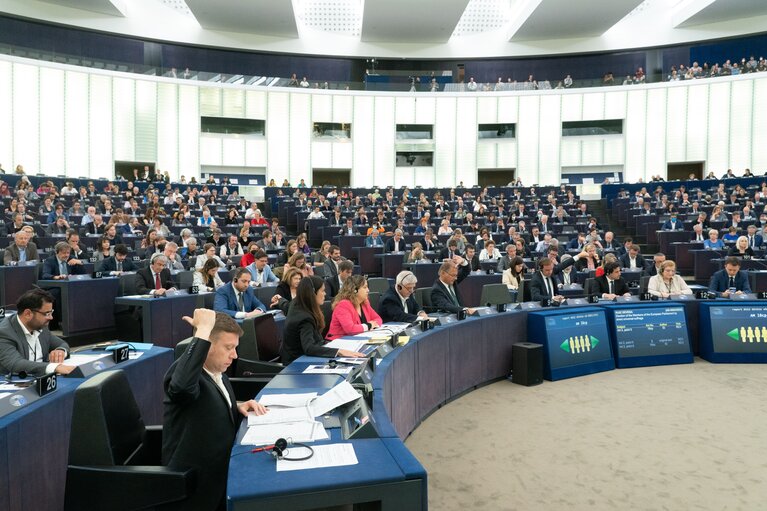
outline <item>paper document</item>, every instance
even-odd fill
[[[293,442],[304,443],[329,439],[328,435],[322,423],[315,421],[309,422],[300,422],[285,424],[268,424],[248,427],[247,431],[241,442],[242,445],[268,445],[272,444],[279,438],[284,438],[289,439]]]
[[[311,414],[309,407],[299,407],[297,408],[274,408],[269,410],[266,414],[258,416],[254,414],[248,414],[248,426],[267,424],[277,424],[299,422],[313,421],[315,416]]]
[[[325,345],[327,347],[337,349],[343,349],[358,352],[366,343],[366,339],[357,339],[339,338],[332,341]]]
[[[0,393],[0,399],[2,399],[7,397],[13,394],[9,392],[7,393]]]
[[[70,366],[78,366],[94,362],[97,360],[105,358],[111,358],[111,355],[105,355],[104,353],[100,353],[95,355],[75,354],[64,360],[63,364]]]
[[[316,398],[310,405],[312,418],[322,415],[344,404],[357,399],[361,397],[359,393],[355,390],[349,382],[343,381],[322,395]]]
[[[140,358],[144,353],[145,352],[139,351],[130,351],[129,354],[129,359],[134,360]]]
[[[366,358],[354,358],[338,357],[334,359],[339,363],[347,364],[360,365],[364,364],[368,359]]]
[[[317,396],[316,391],[311,393],[289,394],[267,394],[262,396],[259,402],[262,406],[272,407],[276,406],[281,407],[303,407],[308,406],[309,402]]]
[[[309,365],[305,370],[304,368],[303,374],[328,374],[347,375],[352,371],[353,367],[348,365],[339,365],[335,367],[332,367],[328,365]]]
[[[363,339],[363,345],[368,340],[372,338],[377,338],[379,337],[384,338],[388,338],[392,336],[392,332],[384,328],[383,329],[379,328],[380,329],[374,329],[369,331],[356,334],[354,337],[358,338]]]
[[[356,465],[358,461],[352,444],[348,443],[338,444],[319,445],[313,447],[314,453],[309,459],[301,461],[278,460],[276,466],[276,472],[341,466]],[[308,450],[300,447],[290,447],[288,457],[301,457],[308,454]]]

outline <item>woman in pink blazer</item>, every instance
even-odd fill
[[[331,340],[341,337],[362,333],[381,326],[382,322],[381,318],[371,306],[368,299],[369,288],[365,276],[353,275],[345,280],[332,305],[333,309],[332,317],[326,339]]]

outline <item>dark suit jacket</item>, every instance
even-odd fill
[[[439,259],[442,260],[446,259],[451,258],[450,251],[448,247],[445,247],[439,251]],[[456,249],[457,250],[453,251],[453,255],[461,255],[460,251]]]
[[[646,266],[644,258],[641,254],[637,254],[636,259],[636,267],[643,271]],[[620,262],[623,268],[630,268],[630,258],[628,254],[626,254],[620,258]]]
[[[619,296],[630,292],[628,286],[622,277],[617,280],[613,282],[613,288],[614,286],[613,294],[619,295]],[[597,285],[599,290],[600,296],[605,293],[609,293],[609,285],[607,281],[607,277],[603,275],[603,276],[595,278],[595,281]]]
[[[546,286],[544,283],[543,277],[540,271],[536,271],[532,277],[530,284],[530,296],[532,301],[542,301],[542,300],[550,297],[546,290]],[[553,294],[555,295],[559,294],[558,287],[561,282],[555,271],[553,272],[550,278],[554,286]]]
[[[59,261],[55,254],[46,259],[43,264],[42,273],[42,280],[49,280],[60,275],[59,268]],[[86,273],[84,264],[76,264],[74,265],[67,265],[67,270],[69,275],[81,275]]]
[[[216,291],[214,302],[214,309],[218,312],[224,312],[234,318],[239,309],[235,292],[231,283],[227,283]],[[265,312],[269,310],[255,295],[254,290],[249,286],[244,293],[243,299],[245,312],[250,312],[256,309],[260,309]]]
[[[407,310],[403,309],[402,300],[394,288],[390,288],[384,293],[379,304],[378,312],[383,322],[403,322],[410,323],[417,319],[417,313],[422,310],[412,295],[408,297],[406,301],[407,305]]]
[[[467,271],[476,271],[480,269],[480,263],[479,258],[477,253],[475,251],[475,255],[470,260],[466,259],[469,261],[468,267],[471,268]]]
[[[460,293],[458,289],[458,285],[470,272],[470,264],[458,267],[458,276],[453,286],[456,297],[460,305],[456,306],[453,302],[450,295],[444,285],[438,277],[432,286],[431,295],[432,306],[443,312],[457,313],[464,308]]]
[[[196,468],[197,482],[188,498],[172,505],[169,509],[209,511],[223,506],[226,495],[226,485],[229,460],[236,433],[242,417],[237,409],[234,393],[226,375],[221,375],[231,402],[230,407],[219,388],[203,368],[211,343],[194,337],[185,353],[171,365],[164,378],[164,407],[162,463],[174,468]]]
[[[391,237],[386,243],[385,247],[385,251],[388,252],[395,252],[394,245],[395,244],[394,237]],[[399,251],[404,252],[406,249],[405,244],[406,246],[406,242],[404,238],[404,236],[399,242]]]
[[[311,314],[300,307],[293,305],[289,309],[284,326],[283,341],[281,351],[282,362],[286,365],[302,355],[322,357],[336,357],[337,349],[324,347],[325,341],[317,327]]]
[[[31,375],[38,376],[45,374],[50,352],[55,349],[64,349],[69,353],[69,346],[61,339],[54,335],[46,328],[42,330],[39,336],[43,362],[34,362],[29,360],[29,346],[16,314],[5,317],[0,324],[0,374],[25,372]]]
[[[712,277],[710,283],[709,290],[715,292],[720,296],[722,292],[726,291],[729,287],[729,276],[725,270],[718,270]],[[752,293],[750,286],[747,272],[741,270],[735,277],[735,285],[736,291],[742,291],[745,293]]]
[[[84,226],[84,230],[87,234],[94,235],[94,234],[103,235],[107,224],[103,223],[97,227],[94,222],[89,222]]]
[[[103,260],[99,271],[105,272],[109,272],[116,271],[116,261],[114,256],[107,258]],[[122,263],[122,271],[135,271],[138,269],[130,258],[126,257],[126,259]]]
[[[340,290],[341,286],[337,275],[333,275],[335,276],[325,277],[330,291],[328,299],[336,296]]]
[[[136,293],[141,294],[150,294],[151,291],[155,289],[155,283],[152,274],[151,268],[147,267],[138,270],[135,276]],[[160,280],[161,284],[164,289],[170,289],[173,285],[170,272],[166,267],[160,273]]]
[[[682,221],[678,219],[677,220],[673,226],[670,220],[665,221],[663,225],[662,226],[662,230],[684,230],[684,226]]]
[[[7,265],[12,261],[19,262],[19,250],[15,243],[11,243],[5,250],[3,260],[4,258],[4,264]],[[26,252],[27,256],[27,261],[38,261],[38,251],[36,245],[30,241],[27,246]]]

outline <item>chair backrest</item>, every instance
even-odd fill
[[[529,294],[529,289],[528,282],[524,279],[520,278],[518,281],[518,285],[516,302],[519,303],[526,301],[525,297],[525,293]]]
[[[480,301],[480,306],[488,306],[511,303],[511,296],[506,285],[501,283],[502,284],[485,284],[482,289]]]
[[[417,288],[414,295],[416,302],[423,307],[432,307],[431,296],[432,287],[425,287],[423,288]]]
[[[238,357],[244,359],[255,361],[261,360],[259,351],[255,325],[255,317],[245,318],[240,325],[244,333],[240,337],[237,349]]]
[[[146,428],[127,379],[122,370],[103,372],[89,379],[80,385],[75,392],[69,448],[69,465],[91,465],[114,466],[142,463],[141,448],[145,438]]]
[[[331,304],[332,302],[328,300],[321,305],[321,309],[324,317],[325,322],[325,326],[322,332],[322,337],[325,338],[329,329],[332,316],[332,309]]]
[[[588,296],[598,294],[597,284],[595,278],[586,278],[584,285],[584,293]]]
[[[282,339],[273,315],[261,315],[254,317],[253,325],[255,330],[256,343],[259,357],[263,361],[272,361],[280,356],[281,345]]]
[[[375,277],[377,278],[370,278],[367,280],[370,291],[382,294],[386,292],[391,286],[389,279],[387,278]]]
[[[134,295],[137,293],[136,282],[136,275],[131,273],[127,274],[120,275],[119,280],[119,285],[118,296],[124,296]]]
[[[642,294],[646,293],[648,288],[649,282],[649,280],[653,277],[651,276],[641,276],[640,279],[640,286],[639,293]]]
[[[381,293],[377,292],[373,292],[371,291],[368,295],[368,299],[372,308],[377,311],[380,301],[381,297]]]

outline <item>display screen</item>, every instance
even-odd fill
[[[618,358],[653,356],[691,353],[684,306],[669,306],[667,307],[630,308],[618,308],[614,309],[615,335]]]
[[[604,311],[594,311],[550,316],[546,317],[546,328],[549,345],[548,350],[551,370],[559,368],[604,360],[612,357],[606,320]]]
[[[721,353],[767,353],[767,306],[759,305],[733,305],[724,306],[710,306],[710,327],[713,343],[714,352]]]

